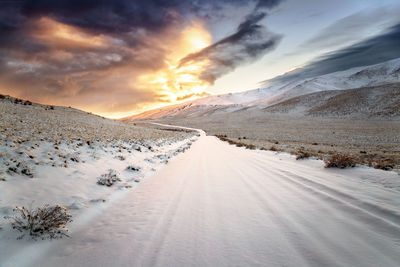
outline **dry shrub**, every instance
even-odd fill
[[[256,148],[256,146],[252,144],[248,144],[247,146],[246,144],[246,148],[251,150],[255,150]]]
[[[141,168],[137,166],[132,165],[128,165],[130,166],[127,166],[126,170],[131,171],[135,171],[136,172],[140,171]]]
[[[306,159],[312,156],[310,153],[303,151],[301,151],[301,150],[297,152],[296,156],[296,160]]]
[[[113,185],[115,183],[122,180],[117,176],[117,175],[116,171],[112,169],[109,169],[107,173],[100,175],[102,176],[98,178],[97,184],[102,185],[109,186],[109,187]]]
[[[336,154],[331,156],[323,162],[325,162],[325,167],[328,168],[340,168],[355,167],[356,165],[356,163],[354,159],[346,155],[344,155]]]
[[[14,173],[23,175],[33,178],[34,174],[34,172],[33,168],[28,165],[28,163],[21,161],[22,162],[18,162],[16,165],[8,167],[7,172],[12,175]]]
[[[4,175],[4,173],[1,169],[0,172],[0,181],[6,181],[6,179]]]
[[[269,150],[272,151],[277,151],[277,148],[275,146],[271,146]]]
[[[126,158],[122,155],[117,155],[116,158],[122,161],[124,161]]]
[[[384,161],[378,162],[378,163],[374,165],[375,170],[376,169],[379,169],[389,171],[393,169],[395,165],[393,160],[386,160]]]
[[[257,148],[256,146],[252,144],[248,144],[240,142],[235,141],[230,139],[225,136],[227,135],[216,135],[216,137],[220,139],[222,141],[228,142],[229,144],[234,145],[238,147],[245,147],[246,149],[255,150]],[[244,136],[243,139],[246,139]]]
[[[35,209],[23,207],[16,207],[13,211],[18,213],[18,215],[11,217],[5,217],[12,220],[12,228],[17,230],[23,233],[18,239],[22,239],[27,232],[35,241],[37,238],[46,239],[56,239],[64,237],[70,237],[67,235],[68,229],[66,226],[68,223],[72,221],[72,217],[68,212],[67,208],[58,205],[54,206],[44,205],[46,206],[40,207]]]

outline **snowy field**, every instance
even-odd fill
[[[21,241],[3,233],[0,249],[3,266],[294,266],[397,266],[400,261],[400,197],[400,180],[398,174],[365,167],[358,167],[350,169],[325,169],[320,160],[308,160],[298,161],[288,154],[238,148],[201,132],[201,136],[186,153],[176,156],[169,164],[141,183],[133,190],[123,190],[95,212],[88,213],[71,226],[71,237],[53,241]]]

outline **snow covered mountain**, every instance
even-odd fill
[[[255,105],[264,106],[264,107],[298,96],[322,91],[335,90],[344,90],[375,86],[400,82],[400,58],[397,59],[374,65],[363,67],[359,67],[306,79],[298,80],[281,85],[277,85],[263,89],[270,92],[265,96],[252,102],[245,103],[251,106]]]
[[[263,112],[272,113],[319,116],[351,116],[360,118],[379,117],[391,118],[400,116],[400,83],[394,83],[392,84],[382,85],[370,87],[363,87],[355,89],[343,90],[330,90],[317,92],[292,98],[262,109]]]
[[[244,108],[247,110],[250,108],[262,109],[296,97],[324,91],[356,89],[359,88],[385,85],[389,84],[400,83],[400,58],[378,64],[369,66],[358,67],[311,78],[297,80],[281,84],[276,84],[269,87],[241,92],[210,96],[176,105],[148,111],[140,114],[125,118],[125,120],[145,119],[156,119],[176,117],[191,117],[204,116],[217,113],[228,113],[240,110]],[[377,86],[375,90],[379,90]]]

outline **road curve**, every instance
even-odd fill
[[[190,150],[172,160],[169,164],[121,199],[115,202],[89,224],[73,234],[72,238],[63,240],[32,265],[41,266],[361,266],[400,266],[400,201],[398,189],[374,181],[378,179],[387,181],[397,178],[395,174],[367,168],[356,168],[349,170],[338,170],[324,169],[321,162],[314,160],[296,161],[291,156],[267,151],[248,150],[230,145],[210,136],[202,134]]]

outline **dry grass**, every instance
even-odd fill
[[[6,181],[6,179],[4,175],[4,173],[1,169],[0,172],[0,181]]]
[[[24,105],[23,103],[28,101],[20,100],[10,97],[4,96],[0,100],[0,140],[10,140],[20,144],[25,142],[46,141],[56,143],[60,141],[70,140],[89,144],[94,141],[111,142],[116,140],[143,143],[149,140],[157,140],[167,138],[173,138],[182,136],[186,138],[193,134],[192,132],[184,131],[167,130],[154,128],[148,128],[145,124],[137,126],[131,123],[126,123],[108,119],[82,111],[70,108],[53,106],[47,106],[33,103]]]
[[[388,160],[381,161],[375,164],[374,167],[375,169],[379,169],[388,171],[393,169],[395,166],[395,162],[393,160],[387,159]]]
[[[138,172],[142,169],[140,167],[132,165],[130,165],[126,167],[126,170],[131,171]]]
[[[234,145],[238,147],[245,147],[246,149],[255,150],[257,148],[256,146],[252,144],[248,144],[236,141],[233,140],[226,137],[227,136],[216,135],[216,137],[223,141],[230,143],[228,144]]]
[[[122,180],[118,177],[118,176],[116,171],[112,169],[109,169],[107,173],[100,175],[102,176],[98,178],[97,183],[97,184],[102,185],[108,186],[109,187],[113,185],[113,184],[118,182]]]
[[[69,164],[84,163],[80,157],[79,149],[84,146],[94,151],[92,156],[95,160],[99,158],[98,150],[117,149],[118,154],[114,156],[122,161],[126,158],[121,152],[130,153],[135,150],[141,152],[148,149],[152,151],[163,145],[189,138],[196,134],[191,131],[176,131],[154,128],[143,124],[139,126],[132,124],[108,119],[71,108],[42,105],[6,96],[0,96],[0,168],[9,175],[21,175],[32,178],[36,176],[36,165],[45,165],[68,168]],[[43,150],[43,146],[49,146],[43,159],[37,152]],[[6,177],[0,173],[0,181],[5,181]]]
[[[342,168],[355,167],[356,165],[356,163],[354,159],[346,155],[335,154],[337,155],[333,155],[328,158],[324,160],[326,169],[327,168]]]
[[[296,155],[296,160],[306,159],[311,157],[313,155],[308,152],[304,152],[306,151],[299,150]]]

